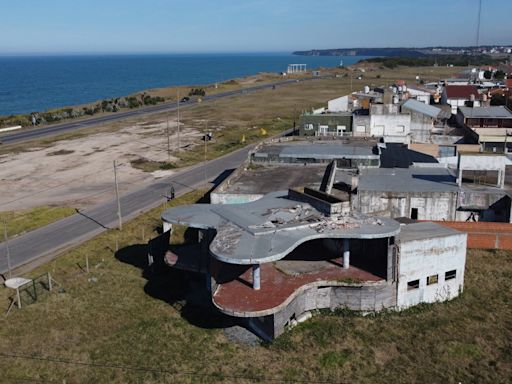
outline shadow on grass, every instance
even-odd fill
[[[212,304],[210,294],[207,290],[205,276],[201,274],[174,269],[157,262],[157,268],[148,267],[148,244],[137,244],[120,249],[114,256],[123,263],[129,264],[141,270],[142,275],[147,281],[144,289],[145,293],[151,297],[165,302],[172,306],[179,311],[182,317],[195,326],[207,329],[219,329],[231,327],[238,324],[237,320],[219,312]]]

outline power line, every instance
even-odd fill
[[[310,384],[340,384],[343,382],[326,381],[298,380],[284,379],[275,377],[255,376],[233,375],[215,374],[186,371],[163,369],[123,365],[112,363],[100,363],[77,361],[67,359],[52,357],[47,357],[0,352],[0,357],[18,359],[46,362],[71,365],[105,369],[116,369],[135,372],[156,373],[174,376],[186,376],[224,379],[247,380],[261,382],[299,383]]]

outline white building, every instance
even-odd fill
[[[430,303],[449,300],[459,295],[463,289],[465,261],[466,261],[467,234],[432,223],[425,222],[406,225],[402,229],[398,237],[400,256],[398,263],[397,308],[404,308],[410,307],[423,302]]]

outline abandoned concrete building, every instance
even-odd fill
[[[211,202],[220,204],[252,202],[273,191],[294,188],[306,188],[319,191],[348,201],[352,212],[395,218],[404,217],[420,220],[511,222],[511,192],[505,185],[506,166],[511,164],[506,155],[460,152],[457,156],[445,157],[442,164],[435,157],[412,150],[401,144],[383,144],[369,141],[353,139],[345,142],[315,141],[297,141],[267,144],[255,150],[248,161],[211,192]]]
[[[248,328],[265,340],[272,340],[284,332],[288,327],[311,317],[311,312],[323,308],[346,308],[362,312],[379,311],[387,308],[402,309],[424,302],[437,302],[455,298],[463,289],[466,248],[466,234],[432,223],[418,223],[403,225],[393,219],[361,215],[351,212],[349,202],[311,189],[272,192],[251,203],[239,204],[198,204],[173,208],[163,211],[164,233],[150,245],[149,262],[164,264],[173,268],[202,274],[213,305],[221,312],[237,319]],[[169,245],[170,235],[176,225],[185,226],[197,233],[195,242],[182,245]]]

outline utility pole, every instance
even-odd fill
[[[167,141],[167,145],[168,159],[169,163],[171,161],[171,157],[170,140],[169,121],[169,117],[167,113],[166,115],[166,125]]]
[[[117,203],[117,212],[119,223],[119,230],[122,231],[122,221],[121,206],[120,201],[118,184],[117,173],[117,167],[115,159],[113,162],[114,170],[115,184],[115,188]]]
[[[177,131],[178,135],[177,139],[178,145],[177,151],[180,152],[181,143],[180,132],[180,109],[179,88],[177,91]]]
[[[8,221],[4,220],[4,235],[6,252],[7,256],[8,272],[9,280],[12,276],[11,268],[10,253],[8,241],[7,228],[7,222]]]
[[[207,185],[207,173],[206,169],[207,161],[207,140],[209,139],[208,130],[208,122],[206,119],[205,123],[205,127],[204,144],[204,176],[205,188]]]

